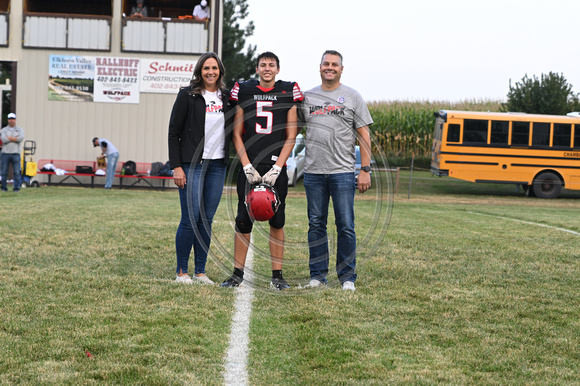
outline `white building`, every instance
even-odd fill
[[[192,10],[201,0],[145,0],[149,18],[130,17],[130,12],[135,0],[0,0],[0,61],[4,69],[12,69],[11,78],[0,86],[0,92],[11,97],[1,113],[3,123],[10,110],[16,113],[18,125],[25,130],[25,139],[37,141],[35,159],[95,160],[98,152],[91,144],[91,139],[96,136],[110,139],[120,151],[120,161],[152,162],[168,160],[167,131],[170,112],[180,83],[188,83],[196,60],[204,52],[213,51],[221,55],[221,41],[223,13],[223,0],[208,0],[212,15],[208,21],[191,20]]]

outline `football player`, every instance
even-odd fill
[[[234,273],[222,283],[221,287],[238,287],[243,280],[246,255],[248,250],[253,223],[246,209],[245,196],[252,185],[263,183],[273,186],[279,195],[280,204],[274,216],[269,220],[270,230],[269,244],[271,257],[272,271],[271,288],[282,290],[290,288],[282,275],[282,264],[284,248],[285,201],[287,193],[288,181],[285,164],[293,148],[297,131],[297,109],[304,97],[296,82],[275,81],[280,69],[279,58],[271,52],[265,52],[258,56],[256,70],[260,80],[251,80],[235,84],[229,98],[237,104],[232,140],[242,167],[237,180],[238,208],[235,227],[234,256]]]

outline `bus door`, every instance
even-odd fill
[[[441,146],[443,133],[443,129],[446,121],[446,113],[443,111],[439,111],[441,112],[433,113],[436,119],[433,137],[432,151],[431,160],[431,172],[438,176],[448,176],[448,170],[441,170],[440,166],[441,160]]]

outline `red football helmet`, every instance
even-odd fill
[[[273,217],[279,207],[280,201],[274,188],[267,184],[259,184],[252,187],[246,195],[245,202],[248,213],[253,220],[258,221],[268,221]]]

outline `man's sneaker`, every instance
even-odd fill
[[[305,288],[312,288],[319,287],[325,284],[325,283],[316,279],[311,279],[308,285],[305,286]]]
[[[289,289],[290,287],[283,277],[279,277],[281,278],[272,278],[272,280],[270,284],[270,288],[273,289],[282,290]]]
[[[205,275],[201,275],[203,276],[193,276],[192,278],[194,282],[195,283],[197,284],[214,285],[215,283]]]
[[[354,283],[355,282],[349,281],[345,281],[342,285],[342,289],[344,290],[348,290],[355,291],[356,289]]]
[[[188,276],[190,275],[186,275],[182,276],[177,276],[175,281],[179,283],[192,284],[194,281]]]
[[[220,286],[223,287],[237,287],[242,283],[243,279],[235,275],[231,275],[230,277],[223,282]]]

